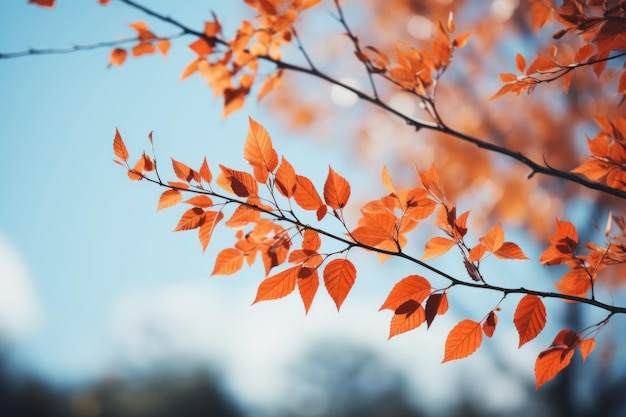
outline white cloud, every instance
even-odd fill
[[[6,237],[0,236],[0,338],[10,342],[14,342],[27,336],[33,331],[39,320],[39,309],[33,285],[25,264],[17,250]]]
[[[447,316],[439,317],[427,333],[425,328],[387,340],[389,314],[377,312],[376,303],[364,294],[357,294],[345,303],[339,315],[322,287],[308,316],[304,315],[300,300],[295,294],[282,300],[265,302],[250,307],[251,292],[237,293],[227,287],[229,283],[214,280],[174,285],[126,295],[115,306],[111,329],[125,361],[141,366],[178,363],[189,364],[203,363],[216,364],[226,386],[246,405],[270,409],[278,406],[292,407],[295,400],[310,401],[310,393],[299,398],[293,387],[303,385],[293,367],[309,354],[326,343],[353,346],[378,354],[382,360],[409,380],[409,391],[416,393],[415,402],[435,404],[449,404],[450,392],[460,392],[468,381],[465,376],[473,374],[491,383],[474,387],[472,394],[494,410],[522,403],[525,395],[521,382],[502,374],[491,361],[489,349],[484,347],[470,359],[441,364],[446,335],[457,319]],[[494,386],[506,388],[500,401],[493,401]]]

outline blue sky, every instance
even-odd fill
[[[220,102],[199,78],[178,82],[181,71],[194,55],[185,48],[190,39],[176,40],[166,61],[158,55],[129,60],[122,68],[107,68],[108,49],[62,55],[36,56],[0,61],[0,188],[5,192],[0,201],[0,277],[3,283],[0,331],[9,342],[11,359],[16,363],[62,385],[149,365],[166,357],[222,364],[227,384],[253,402],[267,401],[288,389],[289,380],[276,378],[278,386],[266,385],[266,375],[280,374],[282,367],[320,340],[344,340],[382,352],[389,364],[405,370],[425,394],[443,398],[445,392],[423,376],[426,368],[436,381],[458,377],[461,370],[476,369],[493,373],[492,389],[507,389],[506,401],[523,401],[523,388],[499,373],[489,359],[489,349],[500,349],[513,368],[532,380],[529,368],[540,342],[532,349],[518,351],[513,326],[499,329],[499,337],[468,360],[440,365],[446,332],[459,316],[443,319],[444,324],[386,341],[389,316],[376,310],[395,281],[378,279],[380,275],[401,277],[407,274],[399,263],[391,262],[381,269],[375,257],[364,259],[356,287],[339,314],[327,295],[321,290],[308,317],[297,297],[251,306],[262,271],[257,266],[233,277],[209,278],[216,251],[233,243],[232,231],[218,232],[204,255],[194,233],[171,233],[182,211],[176,208],[156,213],[159,189],[148,184],[128,181],[124,170],[112,163],[112,139],[117,126],[135,158],[148,147],[147,134],[153,130],[157,157],[163,162],[171,157],[198,167],[204,154],[215,172],[218,163],[237,168],[245,168],[242,157],[248,114],[267,127],[272,135],[275,147],[306,175],[322,179],[329,164],[352,182],[356,190],[371,189],[370,181],[378,181],[377,171],[355,166],[346,152],[330,152],[330,144],[304,140],[290,141],[280,122],[253,103],[224,121]],[[118,3],[103,8],[94,1],[75,2],[59,0],[55,10],[42,9],[22,2],[0,3],[0,52],[84,44],[133,35],[132,30],[124,25],[146,17]],[[213,8],[226,25],[236,25],[243,9],[224,2],[188,1],[174,7],[162,0],[150,2],[151,7],[198,28]],[[178,31],[146,18],[147,23],[158,35],[174,34]],[[516,263],[517,273],[523,274],[526,267]],[[308,163],[315,158],[322,170]]]

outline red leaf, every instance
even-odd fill
[[[490,311],[489,315],[488,316],[484,322],[482,326],[483,331],[487,337],[492,337],[495,331],[498,320],[497,315],[493,312],[495,311]]]
[[[277,170],[275,179],[275,183],[280,193],[284,196],[288,198],[292,197],[296,189],[297,185],[297,181],[295,171],[290,163],[283,157],[280,165]]]
[[[54,7],[55,0],[29,0],[29,4],[30,3],[43,7],[52,8]]]
[[[595,346],[595,340],[594,338],[591,338],[587,339],[581,340],[579,345],[583,361],[584,363],[585,361],[588,356],[593,350]]]
[[[504,242],[504,231],[498,222],[494,227],[487,232],[484,236],[479,239],[480,243],[489,251],[493,253],[494,252],[498,251]]]
[[[457,324],[450,332],[446,340],[445,347],[445,352],[443,362],[464,358],[475,352],[482,343],[482,332],[480,323],[472,320],[466,319]]]
[[[325,286],[329,294],[334,301],[338,310],[339,310],[343,302],[354,284],[356,276],[356,270],[353,264],[348,259],[334,259],[327,264],[323,272]]]
[[[544,304],[539,297],[535,295],[527,294],[519,302],[514,315],[514,322],[518,332],[520,339],[518,348],[536,337],[543,329],[546,323],[546,312]]]
[[[425,309],[427,326],[429,328],[433,321],[436,315],[444,314],[447,310],[447,297],[446,293],[436,293],[430,295],[427,300]]]
[[[212,179],[212,174],[210,170],[207,161],[205,156],[199,172],[201,179],[207,183],[210,183]]]

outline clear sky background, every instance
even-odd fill
[[[471,309],[447,316],[429,330],[422,329],[387,341],[389,314],[376,312],[395,281],[408,274],[404,265],[391,261],[382,269],[373,255],[359,261],[359,279],[339,314],[322,287],[307,317],[297,296],[251,306],[263,270],[254,266],[233,277],[209,277],[217,251],[234,243],[232,231],[217,232],[208,251],[203,255],[195,233],[171,233],[182,211],[178,208],[155,212],[161,190],[150,184],[129,181],[123,169],[113,163],[112,142],[116,126],[121,131],[133,158],[149,147],[146,135],[153,130],[157,156],[165,167],[170,156],[198,167],[204,154],[215,172],[219,163],[243,170],[243,147],[249,115],[267,127],[279,152],[289,158],[298,171],[321,182],[329,165],[352,182],[356,192],[377,189],[372,198],[384,192],[378,181],[381,166],[371,170],[353,164],[348,148],[337,143],[294,138],[282,128],[280,115],[270,115],[253,102],[224,121],[220,102],[199,77],[179,82],[181,71],[194,56],[185,46],[191,39],[176,40],[166,60],[157,55],[128,60],[124,67],[107,68],[108,49],[68,54],[0,60],[0,273],[0,330],[12,363],[62,385],[150,368],[156,363],[207,363],[221,371],[228,388],[249,403],[283,401],[290,389],[289,366],[320,343],[347,343],[378,352],[390,366],[403,371],[415,386],[416,398],[445,399],[451,385],[467,383],[467,369],[493,376],[471,393],[497,407],[525,402],[525,383],[532,384],[534,356],[548,344],[544,338],[519,351],[513,325],[502,326],[471,359],[441,365],[446,332]],[[94,1],[59,1],[54,10],[43,9],[18,1],[0,3],[0,52],[94,43],[134,35],[126,24],[143,19],[160,36],[178,32],[119,3],[101,7]],[[200,1],[170,2],[162,0],[149,2],[151,7],[200,29],[213,9],[228,28],[239,23],[244,9],[238,2]],[[505,375],[489,357],[495,352],[510,366]],[[331,107],[330,86],[318,83],[310,88],[327,89]],[[515,273],[524,275],[526,266],[517,263]],[[317,16],[328,12],[329,4]]]

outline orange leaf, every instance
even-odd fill
[[[563,369],[569,364],[574,354],[574,350],[570,348],[562,348],[554,348],[541,352],[538,357],[535,364],[536,388],[537,389],[542,385],[553,378]]]
[[[307,250],[318,251],[321,245],[321,240],[317,232],[310,229],[306,229],[303,234],[302,248]]]
[[[564,263],[572,260],[574,250],[576,249],[578,242],[578,237],[576,229],[572,223],[564,221],[560,221],[557,217],[556,221],[557,227],[554,236],[550,238],[551,246],[544,251],[540,258],[540,263],[550,266]]]
[[[472,320],[466,319],[457,324],[450,332],[446,340],[445,347],[445,352],[443,362],[464,358],[475,352],[482,343],[482,332],[480,323]]]
[[[432,237],[426,244],[424,253],[421,260],[426,260],[440,256],[448,252],[456,243],[454,240],[446,238],[440,237]]]
[[[127,56],[127,52],[125,49],[121,48],[115,48],[111,50],[109,64],[111,66],[116,65],[121,66],[124,62]]]
[[[199,207],[194,207],[187,210],[182,216],[178,224],[173,232],[186,230],[191,230],[201,226],[205,220],[205,214],[203,210]]]
[[[301,266],[295,266],[285,270],[262,281],[258,288],[256,297],[252,304],[262,301],[282,298],[294,291]]]
[[[258,196],[258,188],[257,183],[252,175],[246,172],[231,169],[219,164],[221,171],[217,181],[218,185],[227,191],[241,197]]]
[[[210,55],[213,51],[213,47],[205,40],[201,38],[200,38],[188,45],[189,48],[193,51],[200,56],[205,56]]]
[[[269,173],[274,171],[278,165],[278,159],[277,154],[272,146],[272,142],[269,134],[265,128],[250,117],[249,118],[249,128],[244,146],[244,158],[253,168],[254,176],[259,183],[266,183],[268,178]]]
[[[430,282],[424,277],[417,275],[410,275],[397,282],[393,287],[379,311],[385,309],[396,310],[404,303],[409,300],[413,300],[419,303],[423,302],[432,290]]]
[[[555,283],[555,287],[563,294],[581,297],[585,297],[588,291],[591,289],[592,285],[591,279],[586,268],[576,268],[565,273],[562,277],[561,281]]]
[[[425,189],[430,192],[437,201],[442,202],[444,199],[443,191],[441,186],[439,182],[439,176],[436,171],[434,162],[427,171],[419,173],[420,180]]]
[[[509,259],[526,260],[528,259],[518,245],[512,242],[504,242],[503,244],[494,254],[497,258],[502,259]]]
[[[526,62],[524,58],[520,53],[516,54],[516,68],[518,72],[523,73],[526,67]]]
[[[408,300],[396,309],[390,323],[389,339],[394,336],[415,329],[425,321],[425,312],[423,307],[416,300]]]
[[[470,250],[469,257],[469,261],[474,262],[476,262],[482,259],[484,255],[487,250],[483,245],[479,243],[479,244],[475,246]]]
[[[260,214],[258,211],[251,208],[245,205],[239,205],[235,210],[229,219],[225,224],[227,227],[234,228],[242,228],[249,224],[249,223],[254,222],[260,218]]]
[[[176,190],[170,190],[163,191],[159,200],[157,211],[159,210],[177,205],[182,199],[182,195],[180,191]]]
[[[299,276],[297,283],[298,289],[305,308],[305,313],[308,313],[309,310],[316,293],[319,286],[319,278],[318,274],[317,269],[312,269],[310,274],[306,276]],[[311,270],[307,268],[304,268],[300,271],[307,270]]]
[[[455,37],[452,44],[454,48],[460,48],[464,47],[467,43],[472,33],[471,32],[467,32],[467,33],[462,34]]]
[[[595,340],[594,338],[591,338],[587,339],[581,340],[579,345],[583,361],[584,363],[585,361],[588,356],[593,350],[595,346]]]
[[[325,286],[329,294],[334,301],[338,310],[339,310],[343,302],[354,284],[356,276],[356,270],[353,264],[348,259],[334,259],[328,263],[324,269],[323,274]]]
[[[208,183],[210,183],[212,179],[212,175],[205,157],[202,164],[200,169],[199,174],[202,180]]]
[[[211,275],[230,275],[235,273],[239,271],[243,265],[244,255],[242,252],[234,248],[227,248],[218,253],[216,258],[215,265]]]
[[[156,44],[156,46],[159,52],[165,57],[166,57],[171,45],[171,42],[167,39],[160,39]]]
[[[293,194],[294,199],[299,206],[306,210],[316,210],[323,205],[323,202],[312,182],[307,177],[296,175],[296,181],[297,185]]]
[[[127,163],[129,156],[128,151],[122,138],[117,128],[116,127],[116,131],[113,143],[113,148],[115,156],[121,160]]]
[[[279,71],[267,78],[264,82],[260,88],[258,92],[257,99],[259,101],[272,91],[277,89],[281,86],[282,76],[282,70]]]
[[[223,213],[221,212],[205,211],[205,218],[204,222],[200,226],[198,232],[198,236],[202,247],[203,253],[208,246],[210,240],[214,229],[217,224],[223,217]]]
[[[223,92],[224,100],[223,117],[225,118],[232,113],[242,108],[245,103],[245,99],[247,92],[242,89],[226,88]]]
[[[55,0],[29,0],[29,4],[30,3],[43,7],[52,8],[54,7]]]
[[[132,55],[136,57],[143,55],[155,53],[155,48],[153,44],[149,42],[140,42],[140,43],[133,47],[132,50]]]
[[[209,196],[203,195],[199,195],[190,198],[184,201],[186,203],[199,207],[207,208],[213,206],[213,203]]]
[[[495,311],[490,311],[490,312],[487,317],[482,326],[483,331],[487,337],[492,337],[495,331],[496,326],[498,321],[497,315],[493,312]]]
[[[175,174],[178,178],[184,181],[188,182],[194,179],[194,171],[190,167],[183,163],[175,160],[171,158],[172,163]]]
[[[341,209],[346,205],[350,195],[350,186],[347,180],[339,175],[329,166],[329,172],[324,187],[324,198],[327,205],[336,210]]]
[[[291,198],[293,195],[297,186],[297,181],[295,171],[290,163],[283,157],[281,163],[276,172],[275,183],[280,193],[287,198]]]
[[[499,250],[502,246],[504,242],[504,232],[498,222],[494,227],[487,232],[484,236],[479,239],[480,243],[489,251],[493,253]]]
[[[536,337],[543,329],[546,323],[546,312],[544,304],[539,297],[535,295],[527,294],[519,302],[514,315],[514,323],[517,329],[520,339],[518,348]]]

